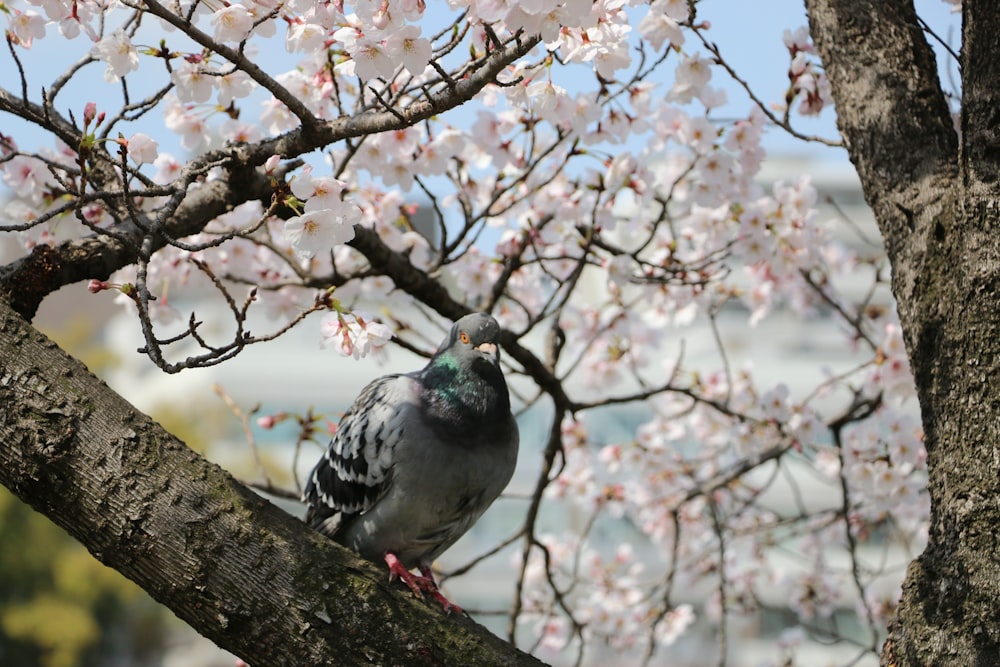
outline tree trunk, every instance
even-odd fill
[[[449,616],[389,584],[384,571],[358,558],[264,500],[160,428],[27,323],[0,298],[0,482],[82,542],[99,560],[125,574],[206,637],[257,667],[272,665],[541,665],[465,617]]]
[[[935,60],[910,1],[807,0],[811,31],[830,80],[841,131],[883,235],[892,266],[893,285],[918,394],[925,434],[932,511],[928,548],[908,569],[899,608],[882,653],[882,665],[995,665],[1000,657],[1000,542],[996,528],[1000,523],[1000,332],[1000,187],[997,159],[1000,154],[1000,19],[993,0],[965,0],[963,18],[961,144],[938,80]]]

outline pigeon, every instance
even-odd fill
[[[509,392],[499,363],[500,324],[488,314],[474,313],[459,319],[425,367],[412,373],[385,375],[368,384],[343,416],[329,446],[309,476],[303,496],[308,505],[306,523],[369,560],[388,564],[390,579],[401,579],[418,598],[426,592],[449,612],[463,610],[442,595],[430,569],[434,560],[456,542],[478,519],[506,487],[514,471],[519,443],[518,427],[511,412]]]

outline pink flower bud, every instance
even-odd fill
[[[285,420],[289,415],[285,412],[279,412],[272,415],[265,415],[258,418],[256,423],[261,429],[269,430],[275,427],[279,423]]]
[[[265,173],[269,174],[273,174],[279,165],[281,160],[281,156],[276,154],[269,157],[264,163]]]

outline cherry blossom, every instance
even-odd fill
[[[93,47],[93,55],[107,64],[103,78],[110,83],[116,82],[122,77],[138,69],[139,65],[138,51],[127,36],[122,31],[116,31],[105,37]]]
[[[686,103],[699,96],[701,92],[711,79],[712,73],[709,61],[703,60],[700,53],[696,53],[692,56],[684,57],[678,65],[675,71],[674,84],[669,93],[671,99],[680,103]]]
[[[385,46],[379,41],[362,33],[353,27],[345,27],[335,32],[333,38],[343,42],[352,59],[338,66],[345,74],[357,76],[363,80],[381,77],[385,79],[390,79],[397,65],[387,52]]]
[[[354,237],[354,225],[360,221],[361,211],[354,205],[346,205],[335,208],[323,208],[305,212],[301,215],[290,218],[284,225],[284,237],[299,258],[308,259],[317,254],[324,254],[333,250],[335,246],[348,242]]]
[[[4,183],[18,196],[26,199],[37,204],[41,199],[49,179],[49,175],[44,163],[38,159],[30,156],[16,155],[2,164],[3,178]]]
[[[70,5],[62,0],[34,0],[29,4],[42,7],[47,19],[54,22],[58,22],[63,20],[72,15],[72,9]]]
[[[45,35],[45,20],[40,15],[33,11],[27,11],[13,10],[8,16],[9,33],[13,38],[13,43],[20,45],[26,49],[30,49],[34,39],[42,39]]]
[[[695,615],[692,606],[688,604],[682,604],[666,613],[663,617],[656,625],[654,629],[658,643],[669,646],[685,633],[688,628],[695,620]]]
[[[304,172],[290,183],[290,188],[294,195],[302,200],[306,200],[306,211],[335,208],[341,204],[342,196],[346,183],[336,178],[328,176],[313,177],[310,170]]]
[[[685,39],[679,23],[687,18],[687,5],[682,6],[682,12],[674,9],[671,16],[671,8],[683,3],[673,2],[666,0],[656,0],[650,4],[648,12],[643,18],[638,27],[639,32],[652,48],[659,51],[665,43],[674,48],[683,47]]]
[[[172,154],[160,151],[152,163],[157,170],[153,177],[154,181],[164,184],[171,182],[179,175],[183,165]]]
[[[181,104],[175,97],[168,101],[164,111],[164,123],[167,128],[181,135],[181,145],[188,150],[199,150],[207,145],[209,137],[205,117],[197,112],[193,106]]]
[[[332,313],[325,317],[321,326],[324,346],[334,346],[343,356],[352,356],[357,360],[387,345],[392,336],[392,330],[384,324],[373,320],[363,312],[356,311],[350,314]]]
[[[243,5],[235,3],[220,8],[212,17],[212,22],[215,27],[214,38],[220,42],[240,42],[247,38],[254,22],[253,17]]]
[[[812,53],[813,49],[807,27],[801,26],[792,31],[787,28],[784,32],[783,37],[784,44],[789,50],[792,56],[796,57],[800,52],[805,53]]]
[[[401,63],[412,75],[417,76],[422,74],[430,61],[432,53],[432,47],[430,41],[420,36],[421,32],[419,26],[408,25],[393,31],[386,39],[385,44],[386,55],[393,61]]]
[[[147,135],[143,133],[137,133],[128,139],[127,144],[127,151],[130,158],[138,164],[149,163],[154,163],[158,156],[158,142]]]
[[[218,77],[215,83],[217,91],[217,103],[223,107],[227,107],[236,100],[244,98],[251,94],[256,87],[256,83],[244,72],[238,70]]]
[[[327,36],[327,31],[323,26],[310,22],[299,20],[292,24],[287,31],[285,46],[289,52],[314,52],[321,47]]]
[[[202,65],[196,62],[184,61],[174,67],[171,73],[171,79],[175,85],[177,96],[181,102],[189,102],[204,103],[210,99],[214,91],[216,77],[209,76]]]

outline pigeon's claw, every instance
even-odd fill
[[[419,565],[421,576],[414,574],[403,564],[395,554],[390,552],[385,555],[384,559],[389,569],[390,581],[400,580],[418,597],[423,598],[425,592],[441,605],[446,613],[455,612],[461,614],[465,613],[461,607],[448,600],[439,589],[434,579],[431,569],[425,565]]]
[[[433,581],[427,582],[423,576],[419,577],[415,575],[407,568],[402,563],[395,554],[390,552],[385,555],[384,559],[389,568],[390,578],[390,582],[399,579],[418,597],[423,597],[423,592],[437,588]]]
[[[436,600],[443,608],[446,613],[455,612],[459,614],[465,614],[464,609],[448,600],[439,589],[435,581],[430,567],[422,564],[419,568],[424,580],[430,583],[431,587],[428,591],[432,598]]]

